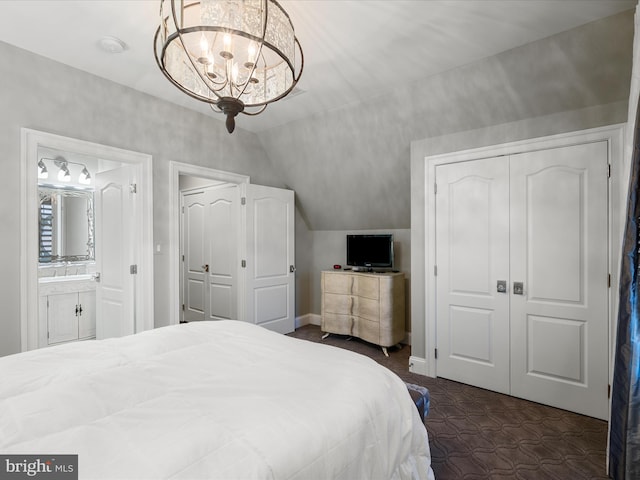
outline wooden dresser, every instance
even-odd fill
[[[322,319],[321,328],[323,332],[354,336],[381,346],[386,356],[386,348],[400,343],[405,337],[405,312],[404,273],[369,273],[338,271],[322,271],[321,276],[322,304],[321,309]]]

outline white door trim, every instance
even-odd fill
[[[170,174],[170,220],[169,224],[170,240],[169,250],[170,256],[169,279],[170,283],[169,294],[169,325],[179,324],[180,319],[180,206],[179,175],[186,175],[237,184],[240,188],[240,196],[246,196],[246,186],[251,181],[249,176],[189,164],[170,160],[169,164]],[[241,273],[238,279],[238,298],[244,298],[245,280]],[[244,225],[244,209],[241,209],[240,238],[245,238]],[[240,320],[244,319],[244,301],[240,301],[239,305],[238,316]],[[244,258],[246,245],[240,241],[240,258]]]
[[[424,301],[425,323],[425,359],[427,375],[433,377],[437,376],[435,355],[436,341],[436,283],[434,278],[435,260],[435,189],[435,167],[439,165],[520,153],[571,145],[607,140],[611,172],[609,188],[609,271],[611,275],[611,287],[609,291],[609,359],[613,350],[615,322],[611,320],[616,318],[618,305],[617,293],[619,282],[619,258],[624,225],[624,216],[623,207],[626,203],[626,199],[622,197],[624,191],[622,183],[626,177],[623,171],[624,124],[609,126],[532,139],[438,155],[424,157],[424,177],[421,189],[424,193],[424,215],[425,235],[423,244],[425,257],[424,270],[412,273],[416,276],[423,276],[425,288],[423,300],[417,299],[413,301]]]
[[[25,128],[21,128],[20,216],[21,240],[20,247],[20,262],[21,266],[20,293],[21,348],[22,351],[38,348],[38,203],[37,162],[38,148],[43,147],[97,157],[105,160],[136,165],[137,169],[139,193],[142,201],[141,238],[137,239],[140,255],[136,280],[137,295],[136,302],[136,331],[154,328],[153,220],[152,156],[146,154]]]

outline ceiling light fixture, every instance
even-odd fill
[[[227,131],[234,132],[236,114],[258,115],[269,105],[290,93],[300,79],[304,64],[303,52],[289,16],[276,0],[160,0],[160,25],[156,32],[154,40],[154,51],[157,64],[166,77],[178,88],[195,99],[208,103],[214,111],[225,114]],[[255,111],[245,111],[245,108],[255,108]]]

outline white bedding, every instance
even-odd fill
[[[80,342],[0,358],[0,454],[79,454],[79,478],[305,479],[433,479],[427,433],[403,382],[394,374],[368,358],[348,351],[284,336],[238,321],[192,323],[162,328],[118,339]]]

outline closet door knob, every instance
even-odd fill
[[[497,292],[500,293],[506,293],[507,289],[507,282],[504,280],[498,280],[497,283]]]
[[[513,285],[513,293],[516,295],[523,295],[524,289],[523,282],[514,282]]]
[[[202,268],[204,271],[205,272],[209,272],[209,266],[210,265],[206,264],[202,266]]]

